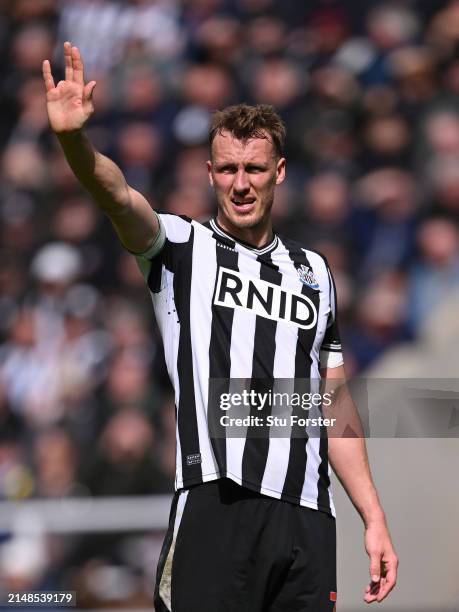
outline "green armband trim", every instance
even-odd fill
[[[157,218],[159,227],[159,230],[152,243],[146,250],[140,253],[128,251],[136,257],[149,260],[156,256],[160,252],[164,246],[166,238],[166,231],[163,223],[159,215],[154,211],[153,211]]]
[[[151,260],[161,251],[165,244],[166,238],[166,233],[164,225],[159,215],[154,210],[154,213],[158,219],[159,229],[157,234],[154,239],[152,244],[142,253],[137,253],[130,251],[129,252],[136,257],[137,264],[145,280],[149,279],[148,278],[151,267]]]

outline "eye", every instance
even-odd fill
[[[236,170],[237,169],[233,166],[229,165],[225,165],[225,166],[218,167],[217,170],[219,173],[230,174],[235,172]]]

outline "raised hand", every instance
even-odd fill
[[[57,134],[71,133],[81,129],[94,111],[92,96],[96,82],[91,81],[85,85],[84,78],[84,66],[78,48],[72,46],[70,42],[64,42],[65,80],[61,80],[55,87],[49,60],[45,60],[42,67],[47,99],[47,110],[51,128]]]

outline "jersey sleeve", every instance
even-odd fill
[[[329,282],[329,293],[330,309],[328,317],[327,325],[320,351],[320,369],[340,367],[343,363],[342,348],[338,325],[337,314],[336,286],[328,264],[326,264]]]
[[[183,250],[183,246],[188,242],[191,234],[191,221],[188,217],[170,214],[156,213],[159,224],[159,230],[155,239],[148,249],[142,253],[132,253],[135,257],[140,270],[151,290],[155,293],[161,291],[164,286],[165,271],[175,272]]]

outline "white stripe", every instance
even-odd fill
[[[180,526],[185,507],[186,502],[188,497],[189,491],[188,489],[180,491],[179,498],[177,504],[176,514],[174,526],[174,533],[173,538],[176,539],[179,527]]]
[[[191,233],[191,222],[187,221],[176,215],[160,213],[159,216],[165,227],[167,237],[171,242],[178,243],[183,243],[188,241]]]
[[[168,611],[172,611],[171,598],[172,596],[171,591],[172,569],[174,555],[177,536],[183,515],[189,491],[187,490],[181,490],[177,503],[175,520],[174,524],[173,537],[164,566],[159,587],[159,594]]]
[[[310,264],[313,270],[314,275],[320,287],[320,300],[316,332],[311,355],[312,360],[311,373],[311,379],[320,379],[319,365],[321,342],[324,336],[327,327],[328,317],[330,310],[330,303],[329,299],[330,291],[330,281],[324,259],[318,254],[310,250],[303,249]]]
[[[318,491],[318,483],[319,477],[318,468],[320,461],[320,456],[319,452],[320,444],[320,437],[310,437],[306,444],[307,459],[305,477],[301,494],[301,498],[307,500],[314,500],[317,505]]]
[[[159,293],[150,292],[155,312],[155,316],[163,339],[165,360],[168,372],[172,382],[175,393],[175,405],[179,407],[180,389],[180,384],[177,365],[179,340],[180,336],[180,324],[177,316],[174,312],[173,292],[174,274],[168,270],[163,265],[162,272],[165,289]],[[182,473],[182,458],[178,427],[176,427],[176,467],[175,488],[177,489],[183,486]]]
[[[175,406],[179,407],[180,393],[180,384],[177,366],[178,351],[180,335],[180,323],[175,312],[173,288],[174,274],[162,266],[162,272],[161,287],[165,288],[159,293],[151,293],[156,318],[163,338],[164,350],[167,368],[175,391]],[[160,221],[164,225],[166,236],[171,242],[182,243],[188,241],[191,231],[191,223],[175,215],[165,214],[159,214]],[[176,425],[176,464],[175,489],[183,487],[182,454],[178,428]]]
[[[343,356],[341,352],[331,352],[324,350],[320,350],[320,365],[321,369],[334,368],[338,367],[344,364]]]
[[[211,444],[209,434],[207,417],[209,382],[209,353],[212,325],[212,300],[217,268],[216,241],[209,238],[207,234],[199,233],[200,224],[193,223],[195,230],[195,238],[193,246],[192,263],[192,277],[190,297],[190,321],[192,349],[193,377],[199,445],[195,452],[200,452],[202,474],[214,473],[218,471],[217,464]]]
[[[234,379],[242,379],[246,380],[251,376],[253,360],[254,341],[255,337],[256,318],[250,311],[241,309],[234,309],[233,328],[241,338],[241,334],[239,330],[243,330],[244,342],[231,342],[230,353],[231,370],[230,375],[232,380],[229,393],[236,393],[242,390],[237,388],[239,381]],[[241,427],[241,433],[244,437],[226,439],[226,447],[227,469],[238,483],[242,484],[242,462],[245,444],[246,429]],[[260,278],[260,264],[255,260],[240,255],[238,259],[238,267],[240,272],[249,276]],[[243,381],[242,388],[248,388]]]

